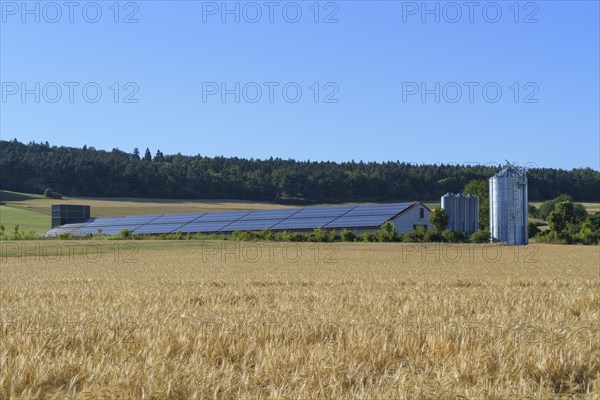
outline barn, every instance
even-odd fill
[[[81,218],[79,213],[76,218],[69,218],[69,215],[58,215],[63,209],[67,214],[69,206],[57,205],[55,214],[53,208],[53,218],[63,224],[54,226],[45,236],[54,237],[63,234],[71,234],[77,236],[84,236],[98,234],[114,234],[126,229],[135,234],[149,234],[154,235],[180,232],[184,233],[227,234],[237,231],[259,231],[264,230],[302,232],[311,231],[317,228],[328,230],[337,230],[348,229],[360,233],[377,231],[385,221],[392,221],[400,232],[410,232],[418,226],[432,229],[429,219],[432,210],[420,202],[402,203],[316,207],[298,207],[264,210],[252,210],[221,212],[208,212],[188,214],[171,214],[86,218]]]

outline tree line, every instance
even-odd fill
[[[466,184],[474,180],[486,180],[500,170],[501,166],[431,164],[417,165],[400,161],[380,162],[344,162],[284,160],[280,158],[252,159],[229,157],[186,156],[181,154],[165,155],[158,149],[154,154],[148,148],[142,156],[137,148],[131,153],[116,149],[105,151],[85,146],[81,148],[52,146],[48,143],[22,143],[16,140],[0,142],[0,189],[40,194],[48,187],[56,193],[71,196],[181,198],[221,199],[225,198],[299,204],[350,201],[438,201],[445,192],[461,192]],[[576,201],[599,201],[600,173],[590,168],[566,170],[549,168],[533,168],[528,171],[530,200],[546,200],[567,192]]]

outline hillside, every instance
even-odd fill
[[[92,147],[74,148],[32,143],[26,144],[14,141],[0,141],[0,188],[18,192],[41,193],[48,187],[66,196],[159,198],[164,199],[234,199],[285,204],[310,204],[340,202],[438,200],[445,192],[460,192],[468,182],[475,179],[486,180],[500,170],[499,166],[481,165],[419,165],[401,162],[317,162],[273,159],[263,160],[202,156],[164,155],[158,150],[153,157],[149,151],[142,158],[137,151],[130,153],[117,149],[110,151],[97,150]],[[545,200],[567,192],[575,201],[599,201],[597,189],[600,185],[600,173],[589,168],[567,171],[548,168],[531,168],[528,173],[529,181],[529,196],[531,200]]]

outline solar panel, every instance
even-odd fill
[[[199,218],[193,223],[197,223],[213,221],[234,221],[239,219],[245,216],[251,212],[249,211],[238,211],[234,212],[213,212],[207,213]]]
[[[231,232],[241,230],[239,231],[248,230],[262,230],[267,229],[278,223],[282,221],[281,219],[272,219],[268,220],[257,220],[237,221],[230,224],[224,227],[221,231]]]
[[[84,236],[88,234],[98,234],[98,229],[102,229],[103,233],[105,233],[105,227],[98,226],[94,226],[90,227],[91,226],[86,226],[81,228],[75,229],[72,233],[75,235],[80,236]]]
[[[101,226],[114,225],[118,225],[118,221],[124,217],[102,217],[98,218],[95,218],[94,220],[87,224],[87,226]]]
[[[149,223],[156,219],[159,215],[138,215],[134,216],[107,217],[96,218],[87,225],[89,226],[104,226],[127,225],[131,224],[134,225],[140,225]]]
[[[50,237],[56,236],[65,233],[73,233],[76,229],[84,227],[87,223],[74,223],[70,224],[66,224],[52,229],[45,234],[45,236]]]
[[[231,223],[231,221],[214,221],[202,223],[196,222],[185,225],[180,228],[184,233],[214,233],[218,232],[222,228],[223,228]]]
[[[141,225],[138,224],[136,225],[116,225],[106,226],[102,228],[102,233],[108,235],[116,234],[125,229],[130,230],[128,231],[133,231]],[[85,227],[81,229],[87,229],[87,227]],[[95,232],[91,232],[93,233],[97,233],[97,231]]]
[[[305,208],[300,211],[293,216],[295,218],[302,218],[325,217],[338,217],[346,213],[354,208],[356,206],[345,206],[341,207],[323,207]]]
[[[57,236],[61,234],[67,233],[71,233],[74,229],[73,228],[69,228],[65,229],[61,227],[56,227],[47,232],[44,236],[48,237],[52,237]]]
[[[84,222],[85,223],[71,223],[60,226],[60,228],[67,229],[73,229],[80,228],[88,224]]]
[[[141,226],[135,229],[135,234],[162,234],[162,233],[166,234],[179,231],[178,230],[182,227],[183,223],[177,223],[173,224],[149,224]]]
[[[376,215],[374,216],[367,216],[341,217],[333,221],[325,226],[327,228],[344,228],[367,227],[378,227],[385,222],[393,216],[384,216]]]
[[[91,220],[88,218],[69,218],[69,225],[72,224],[85,224],[90,222]],[[67,225],[66,223],[65,225]]]
[[[162,215],[138,215],[134,216],[125,216],[118,220],[119,225],[132,224],[145,224],[150,223],[157,219],[157,218],[161,216]]]
[[[335,218],[328,217],[324,218],[295,218],[287,219],[275,225],[271,229],[277,230],[298,229],[312,229],[324,227],[326,225],[331,222]]]
[[[241,221],[250,220],[258,220],[262,219],[266,220],[273,219],[284,219],[292,216],[297,213],[303,209],[295,208],[290,209],[286,209],[264,210],[259,210],[253,211],[248,214],[240,219]]]
[[[206,214],[206,211],[201,213],[183,214],[166,214],[159,217],[152,222],[153,224],[160,223],[179,223],[177,222],[185,223],[189,223]]]
[[[410,203],[400,203],[398,204],[386,204],[378,205],[358,206],[343,216],[373,215],[395,215],[405,210],[414,204]]]

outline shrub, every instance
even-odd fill
[[[445,210],[439,206],[436,206],[432,212],[430,216],[429,220],[436,230],[440,231],[444,230],[447,226],[449,222],[449,217]]]
[[[19,225],[17,224],[15,224],[13,230],[13,234],[12,238],[15,240],[19,240],[20,238]]]
[[[546,243],[559,244],[572,244],[576,242],[576,238],[572,236],[569,232],[562,232],[551,231],[545,236],[546,240]]]
[[[554,198],[554,199],[543,202],[539,207],[537,213],[537,217],[547,220],[551,212],[555,211],[559,203],[569,202],[570,204],[572,201],[572,197],[563,194]],[[574,218],[576,221],[580,222],[584,220],[587,214],[584,206],[574,202],[571,210]]]
[[[336,231],[337,230],[330,230],[328,234],[328,241],[330,242],[334,242],[339,241],[340,238]]]
[[[247,231],[234,231],[232,234],[232,240],[241,241],[247,241],[249,240]]]
[[[21,233],[20,238],[22,240],[31,240],[40,239],[40,236],[33,230],[32,230],[25,232]]]
[[[308,241],[313,242],[326,242],[329,240],[328,233],[324,230],[320,228],[316,228],[315,230],[308,235]]]
[[[538,209],[532,204],[528,204],[528,213],[529,217],[534,218],[538,218],[539,216]]]
[[[427,234],[427,230],[425,227],[421,226],[417,226],[414,230],[407,235],[407,237],[408,241],[418,243],[426,242],[425,241]]]
[[[372,233],[366,232],[361,235],[360,236],[360,241],[365,242],[374,242],[375,240],[374,236]]]
[[[443,241],[442,232],[438,230],[434,230],[436,231],[427,231],[424,237],[424,241],[429,242],[441,242]]]
[[[340,237],[341,241],[346,242],[354,242],[355,238],[356,240],[356,235],[354,231],[347,229],[343,229],[340,234]]]
[[[280,241],[287,242],[285,241],[294,242],[303,242],[307,240],[307,235],[300,232],[295,232],[281,231],[274,234],[275,235],[275,239],[276,241]]]
[[[442,233],[442,238],[443,242],[450,243],[462,243],[466,242],[466,238],[464,233],[450,230],[444,230]]]
[[[558,196],[553,199],[545,201],[538,206],[538,217],[546,220],[550,213],[550,212],[554,211],[556,204],[560,202],[568,201],[572,201],[571,197],[565,194],[563,194]]]
[[[290,241],[289,238],[289,232],[285,231],[277,231],[279,232],[275,232],[275,240],[278,241]]]
[[[385,221],[381,226],[381,230],[375,233],[375,238],[380,242],[391,242],[398,241],[398,232],[395,223],[391,221]]]
[[[128,229],[123,229],[117,233],[117,238],[124,239],[129,238],[133,233],[134,232]]]
[[[471,243],[489,243],[490,241],[490,232],[486,230],[479,230],[471,234],[469,239]]]
[[[289,240],[293,242],[303,242],[307,240],[307,235],[304,234],[299,232],[293,232],[289,234]]]
[[[272,232],[268,233],[265,231],[237,231],[232,234],[231,238],[232,240],[247,241],[269,240],[271,239],[266,239],[272,236],[274,239],[274,235]]]
[[[63,196],[59,193],[55,192],[50,188],[46,188],[43,193],[44,197],[56,199],[61,199],[62,197]]]
[[[588,216],[588,217],[582,225],[580,230],[578,234],[579,239],[585,244],[597,244],[600,240],[600,211],[595,213]]]
[[[264,240],[266,240],[271,241],[275,239],[275,235],[274,232],[268,229],[264,229],[264,230],[260,232],[260,237]]]
[[[531,238],[538,234],[541,231],[535,223],[529,222],[528,225],[528,237]]]
[[[388,240],[388,238],[385,232],[381,230],[377,231],[372,234],[372,240],[375,242],[389,242],[392,240]]]

